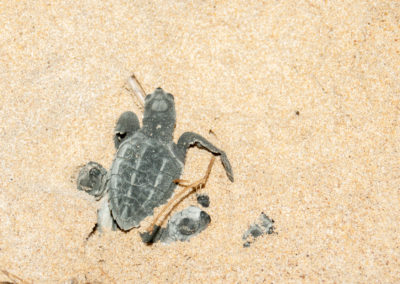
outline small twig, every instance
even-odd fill
[[[144,100],[146,96],[146,94],[144,90],[134,74],[133,74],[129,77],[128,82],[134,93],[138,99],[142,107],[144,106]]]
[[[26,284],[31,282],[29,282],[24,280],[16,275],[9,272],[5,270],[1,270],[1,272],[7,276],[12,282],[10,283],[17,283]]]
[[[164,220],[177,205],[188,196],[192,193],[200,189],[204,188],[211,172],[211,170],[215,160],[215,156],[212,156],[206,172],[205,176],[199,180],[191,184],[187,185],[181,183],[186,181],[181,179],[174,180],[178,185],[186,187],[182,191],[177,194],[168,202],[157,216],[153,220],[153,221],[146,231],[150,233],[153,231],[154,226],[161,226]],[[161,222],[158,222],[161,216],[163,215],[166,210],[167,214],[161,220]]]

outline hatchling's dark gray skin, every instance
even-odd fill
[[[142,128],[139,129],[137,118],[132,112],[125,123],[130,127],[124,137],[117,138],[116,145],[118,149],[110,171],[110,179],[107,183],[107,190],[109,194],[109,203],[113,218],[116,222],[119,228],[126,231],[139,226],[141,221],[148,216],[153,215],[154,208],[166,203],[173,193],[177,185],[173,181],[180,178],[183,168],[187,151],[193,145],[206,149],[215,155],[220,155],[223,166],[230,181],[234,180],[231,166],[225,152],[216,147],[203,137],[196,133],[186,132],[179,138],[177,145],[173,141],[173,133],[175,126],[176,118],[174,98],[171,94],[164,92],[161,88],[157,88],[153,93],[146,96]]]

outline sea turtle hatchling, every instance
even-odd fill
[[[190,206],[183,210],[174,214],[169,220],[166,228],[163,228],[156,226],[151,234],[147,232],[141,234],[141,237],[144,242],[149,243],[160,241],[167,244],[176,241],[188,241],[194,236],[198,234],[206,228],[211,221],[210,216],[204,211],[194,206]]]
[[[114,140],[117,151],[110,170],[106,173],[103,167],[97,163],[91,162],[81,169],[78,179],[78,188],[100,198],[105,197],[98,215],[98,226],[110,227],[110,223],[122,230],[127,231],[135,227],[139,227],[141,221],[147,217],[153,215],[154,209],[163,204],[171,197],[177,185],[174,181],[180,178],[184,165],[187,151],[192,145],[203,148],[220,157],[228,178],[232,183],[234,179],[231,165],[224,151],[220,150],[203,137],[196,133],[186,132],[179,138],[177,143],[173,143],[173,135],[176,119],[174,97],[159,87],[153,93],[146,96],[144,106],[143,125],[140,129],[139,120],[133,112],[126,112],[121,115],[115,128]]]

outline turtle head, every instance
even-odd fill
[[[151,137],[159,139],[165,141],[171,141],[173,132],[175,126],[176,116],[174,98],[170,93],[166,93],[162,88],[157,88],[153,93],[146,96],[145,101],[145,107],[143,119],[143,130],[145,134]]]
[[[106,169],[99,164],[91,161],[81,168],[78,176],[77,183],[78,189],[84,191],[89,194],[94,196],[97,200],[102,197],[105,189],[105,181],[107,172]]]

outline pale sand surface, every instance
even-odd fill
[[[291,282],[400,282],[400,192],[400,2],[394,1],[110,1],[107,5],[100,1],[47,1],[1,1],[0,6],[0,269],[26,280],[36,282],[174,282],[274,283]],[[75,178],[78,166],[92,160],[110,167],[114,153],[112,132],[116,119],[124,110],[133,110],[141,116],[141,109],[127,87],[126,80],[134,72],[148,93],[160,85],[175,96],[177,115],[175,140],[185,131],[193,131],[201,134],[226,151],[234,169],[235,183],[229,182],[219,161],[214,168],[205,192],[210,196],[211,205],[207,210],[213,220],[208,229],[187,243],[143,245],[137,231],[104,233],[85,240],[96,221],[96,202],[89,196],[76,190]],[[262,211],[275,220],[276,234],[261,237],[248,248],[243,248],[242,234],[257,218]],[[194,149],[189,152],[183,178],[194,180],[202,176],[211,156],[205,151]],[[180,209],[196,202],[193,196],[180,205]],[[0,280],[11,280],[0,273]]]

